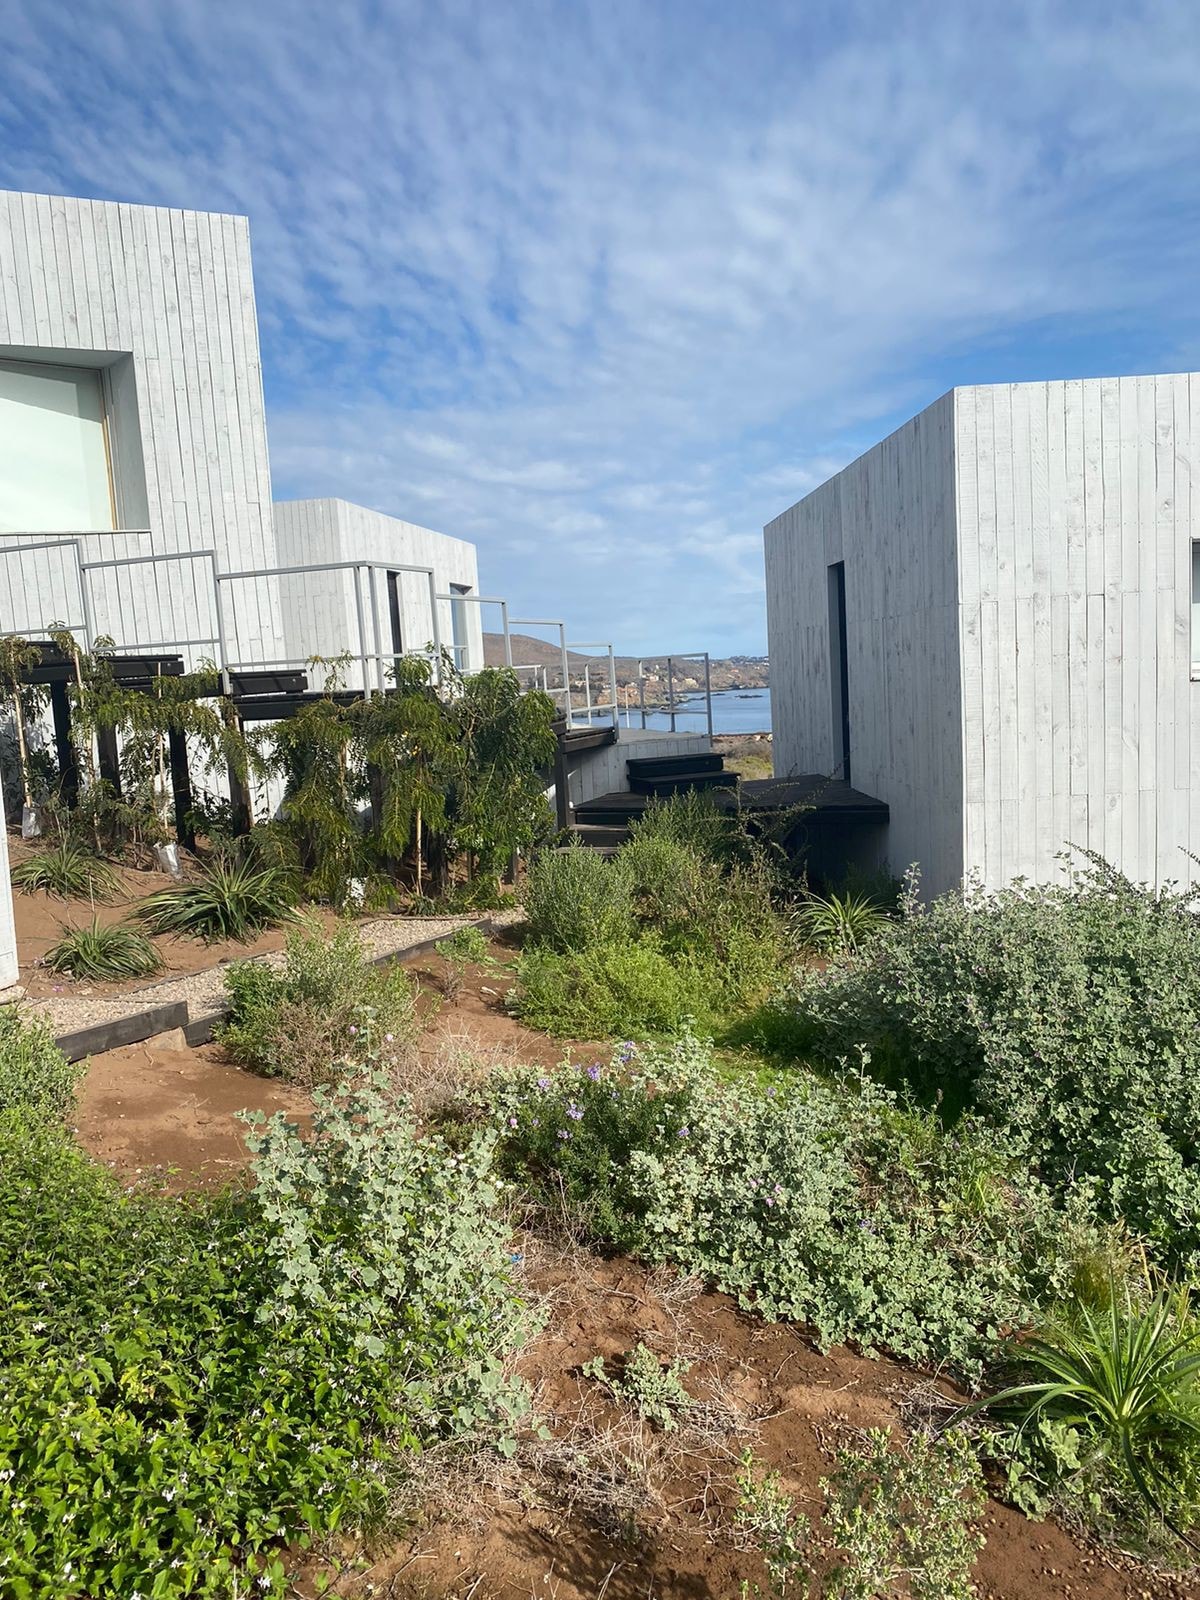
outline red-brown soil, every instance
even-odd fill
[[[887,1360],[869,1360],[843,1348],[821,1355],[798,1328],[745,1316],[727,1297],[699,1292],[624,1260],[606,1261],[575,1251],[556,1255],[528,1241],[530,1287],[549,1298],[549,1326],[527,1349],[520,1365],[555,1436],[588,1453],[593,1466],[571,1490],[554,1485],[550,1471],[561,1452],[531,1444],[516,1467],[493,1470],[475,1461],[432,1481],[428,1523],[336,1585],[345,1597],[469,1597],[473,1600],[599,1600],[737,1600],[743,1580],[766,1585],[762,1562],[735,1538],[733,1471],[747,1443],[810,1519],[820,1507],[819,1479],[833,1466],[833,1452],[866,1427],[904,1428],[918,1396],[934,1388],[929,1381]],[[1077,1542],[1054,1523],[1034,1524],[1009,1508],[989,1501],[983,1530],[987,1541],[974,1575],[981,1600],[1169,1600],[1200,1595],[1200,1588]],[[659,1434],[607,1401],[580,1368],[598,1354],[610,1362],[642,1341],[665,1359],[689,1358],[688,1392],[732,1413],[733,1428],[701,1439]],[[603,1439],[609,1429],[633,1466],[606,1516],[603,1500],[588,1513],[571,1496],[597,1492],[609,1450]],[[642,1500],[620,1537],[621,1503]]]
[[[265,1078],[229,1064],[218,1044],[187,1048],[176,1034],[92,1056],[80,1088],[76,1117],[77,1135],[84,1148],[130,1181],[153,1175],[175,1188],[220,1185],[236,1175],[247,1160],[240,1110],[281,1111],[304,1122],[311,1105],[308,1094],[277,1079]],[[417,1048],[428,1063],[458,1045],[485,1063],[504,1058],[552,1066],[589,1049],[607,1057],[609,1046],[568,1046],[524,1029],[504,1008],[504,996],[512,985],[511,945],[492,942],[494,966],[473,969],[456,998],[445,996],[446,964],[433,952],[422,956],[408,968],[420,987],[418,1006],[425,1027]]]
[[[859,1428],[906,1425],[942,1386],[887,1360],[867,1360],[843,1348],[821,1355],[800,1328],[747,1317],[724,1296],[706,1294],[633,1264],[525,1238],[513,1243],[532,1295],[546,1301],[546,1328],[526,1349],[519,1365],[554,1436],[549,1445],[530,1440],[514,1465],[482,1453],[473,1460],[432,1465],[413,1532],[368,1551],[347,1544],[335,1592],[354,1600],[449,1600],[736,1600],[743,1582],[765,1583],[760,1559],[736,1546],[732,1470],[747,1443],[811,1518],[820,1504],[819,1478],[831,1468],[833,1451]],[[304,1092],[226,1064],[217,1046],[181,1050],[166,1039],[97,1056],[88,1066],[77,1115],[83,1145],[131,1181],[157,1176],[176,1189],[226,1182],[246,1163],[239,1109],[282,1110],[303,1120],[310,1101]],[[985,1519],[986,1546],[975,1573],[980,1600],[1200,1600],[1200,1584],[1143,1568],[992,1501]],[[454,1004],[443,993],[445,966],[433,955],[415,963],[426,1029],[418,1048],[431,1065],[457,1040],[485,1056],[504,1054],[553,1066],[568,1053],[563,1045],[523,1029],[502,1007],[510,976],[497,967],[473,969]],[[659,1435],[610,1402],[580,1368],[593,1357],[617,1358],[642,1340],[666,1359],[680,1356],[694,1363],[685,1380],[690,1392],[728,1414],[729,1427],[706,1424],[703,1437]],[[588,1454],[594,1467],[563,1479],[564,1443]],[[633,1464],[618,1470],[615,1489],[601,1491],[602,1464],[615,1453]],[[572,1059],[587,1059],[604,1047],[575,1046]],[[312,1595],[317,1567],[309,1564],[302,1592]],[[511,959],[511,947],[492,945],[498,960]]]
[[[205,970],[221,963],[284,948],[286,929],[271,930],[246,943],[228,941],[206,944],[197,940],[161,935],[150,936],[164,966],[154,977],[122,982],[80,982],[50,972],[39,965],[49,949],[61,939],[64,929],[89,925],[94,914],[104,926],[129,919],[137,903],[153,892],[172,885],[174,880],[159,871],[141,870],[110,863],[120,883],[120,893],[109,902],[93,904],[86,900],[63,900],[41,892],[30,894],[14,891],[14,912],[21,982],[30,998],[92,994],[103,997],[155,981]],[[10,864],[15,865],[33,853],[33,846],[9,836]],[[314,913],[327,922],[335,920],[332,913],[315,909]]]

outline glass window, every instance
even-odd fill
[[[112,489],[99,373],[94,370],[0,361],[0,532],[112,530],[115,526]]]
[[[1200,677],[1200,541],[1193,541],[1191,546],[1192,558],[1192,574],[1191,579],[1192,591],[1191,636],[1192,675]]]

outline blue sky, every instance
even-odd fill
[[[1157,4],[775,3],[696,0],[436,0],[294,0],[2,0],[5,57],[0,74],[0,185],[250,215],[276,496],[341,495],[478,542],[484,587],[510,596],[517,614],[568,615],[575,635],[633,649],[763,649],[761,525],[951,384],[1200,366],[1200,11],[1193,0]]]

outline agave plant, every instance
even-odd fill
[[[274,865],[263,865],[250,858],[217,858],[204,866],[198,880],[159,891],[142,900],[136,915],[154,932],[189,936],[211,942],[224,939],[243,941],[261,930],[291,919],[294,915],[294,884],[289,874]]]
[[[141,931],[123,924],[102,925],[95,916],[89,926],[73,929],[63,928],[63,938],[46,954],[45,963],[53,971],[81,978],[99,981],[148,976],[160,969],[162,963],[152,944]]]
[[[995,1395],[971,1409],[1014,1408],[1021,1414],[1021,1428],[1043,1418],[1077,1427],[1097,1441],[1098,1450],[1121,1464],[1138,1494],[1177,1534],[1186,1539],[1166,1508],[1172,1485],[1164,1466],[1174,1451],[1200,1440],[1200,1324],[1189,1317],[1186,1299],[1163,1292],[1143,1308],[1116,1285],[1104,1310],[1080,1305],[1076,1321],[1054,1323],[1041,1335],[1021,1343],[1017,1353],[1022,1364],[1036,1375]]]
[[[24,893],[45,892],[62,899],[89,898],[100,901],[114,898],[119,889],[118,879],[110,866],[76,841],[64,838],[58,844],[39,851],[11,869],[12,883]]]
[[[888,918],[882,907],[868,898],[849,892],[844,895],[833,894],[827,897],[812,895],[793,913],[792,928],[803,943],[817,950],[827,953],[859,949],[876,937],[887,924]]]

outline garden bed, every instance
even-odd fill
[[[907,1427],[955,1395],[948,1385],[887,1359],[868,1360],[842,1347],[821,1354],[802,1328],[760,1320],[672,1275],[524,1234],[513,1243],[520,1278],[547,1309],[547,1325],[519,1359],[552,1438],[526,1441],[512,1463],[472,1445],[462,1456],[432,1454],[409,1496],[417,1517],[413,1533],[368,1548],[348,1541],[308,1570],[300,1592],[315,1595],[317,1573],[343,1567],[334,1592],[358,1600],[374,1595],[514,1600],[534,1594],[565,1600],[628,1600],[648,1596],[722,1600],[763,1579],[762,1563],[735,1538],[731,1473],[746,1443],[808,1515],[819,1503],[818,1484],[840,1443],[871,1427]],[[281,1111],[305,1124],[311,1102],[307,1092],[230,1066],[217,1045],[187,1048],[170,1036],[96,1057],[89,1064],[75,1120],[81,1144],[132,1182],[158,1179],[174,1191],[229,1182],[247,1162],[238,1110]],[[1200,1600],[1200,1585],[1154,1571],[990,1501],[982,1527],[988,1541],[974,1575],[981,1600],[1148,1600]],[[563,1059],[565,1046],[522,1027],[503,1008],[511,974],[501,966],[471,966],[451,1003],[446,961],[426,952],[410,968],[422,986],[420,1055],[431,1063],[448,1045],[549,1066]],[[609,1364],[640,1342],[667,1360],[689,1360],[688,1389],[712,1408],[701,1436],[660,1434],[606,1397],[582,1367],[598,1356]],[[493,962],[512,959],[512,935],[489,945]],[[581,1450],[594,1465],[586,1471],[563,1467]],[[569,1047],[576,1060],[587,1060],[590,1047]]]
[[[730,1468],[746,1439],[810,1516],[837,1443],[867,1428],[902,1426],[923,1411],[930,1393],[953,1392],[886,1359],[868,1360],[842,1348],[819,1354],[800,1329],[745,1316],[730,1300],[630,1263],[522,1240],[529,1287],[548,1301],[551,1322],[519,1362],[555,1437],[542,1449],[535,1442],[513,1466],[472,1456],[431,1464],[426,1524],[410,1537],[375,1554],[333,1591],[360,1600],[370,1595],[409,1600],[472,1596],[472,1600],[598,1600],[735,1600],[744,1582],[764,1584],[762,1561],[735,1546]],[[1054,1523],[1035,1524],[1005,1506],[989,1501],[982,1528],[988,1540],[974,1574],[980,1600],[1194,1600],[1200,1589],[1077,1541]],[[691,1359],[687,1386],[736,1418],[736,1429],[702,1438],[658,1434],[604,1401],[581,1367],[598,1355],[610,1361],[641,1341],[663,1357]],[[564,1485],[559,1468],[564,1446],[589,1452],[593,1470]],[[614,1450],[624,1454],[630,1469],[606,1485],[603,1479]],[[631,1515],[636,1531],[622,1540],[612,1525]]]

